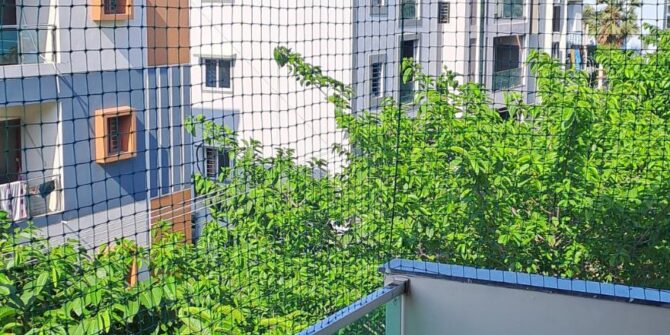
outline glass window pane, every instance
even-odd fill
[[[217,87],[217,64],[215,60],[209,59],[205,59],[204,61],[205,73],[205,86],[208,87]]]
[[[231,69],[232,61],[230,60],[220,60],[219,63],[219,77],[218,84],[220,88],[231,88]]]
[[[371,79],[370,90],[370,94],[374,97],[380,97],[382,94],[382,75],[383,63],[373,63],[371,66],[370,81]]]

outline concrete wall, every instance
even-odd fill
[[[391,267],[399,271],[390,270],[395,275],[409,278],[409,291],[403,298],[403,322],[404,334],[453,334],[464,335],[503,334],[528,335],[543,334],[547,335],[584,334],[628,335],[632,334],[659,335],[667,334],[670,327],[670,292],[601,283],[559,279],[552,277],[479,269],[432,263],[405,261],[393,261]],[[607,293],[609,287],[612,292]]]

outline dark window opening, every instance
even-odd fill
[[[228,151],[210,147],[205,148],[205,168],[206,176],[213,179],[217,178],[222,169],[231,167],[231,163]]]
[[[370,95],[374,97],[382,97],[382,87],[383,67],[383,63],[378,63],[371,64],[371,72],[370,74],[371,78]]]
[[[405,82],[404,81],[401,74],[400,96],[400,102],[412,102],[414,95],[414,81],[412,80]],[[414,60],[416,51],[416,40],[405,40],[402,42],[401,53],[401,58],[404,62],[405,59],[410,59]],[[402,74],[402,63],[401,65],[401,72]]]
[[[553,11],[552,28],[553,32],[560,32],[561,26],[561,6],[553,6]]]
[[[0,184],[4,184],[17,181],[21,172],[21,127],[20,120],[10,120],[6,121],[0,121]]]
[[[103,5],[104,3],[104,13],[107,14],[126,14],[126,1],[128,0],[104,0]]]
[[[107,143],[108,155],[117,155],[130,152],[130,141],[132,122],[131,115],[125,115],[121,116],[107,118]]]
[[[449,23],[450,19],[450,3],[448,2],[439,2],[438,5],[438,9],[439,23]]]

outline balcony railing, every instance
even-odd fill
[[[0,27],[0,65],[32,64],[49,63],[54,61],[55,26],[49,25],[26,26],[22,25],[5,25]]]
[[[22,180],[4,184],[0,184],[0,211],[8,212],[9,218],[13,221],[19,221],[34,217],[57,212],[62,211],[62,185],[60,176],[49,176]]]
[[[521,67],[495,72],[493,74],[493,82],[492,86],[494,91],[506,89],[522,85],[522,68]]]

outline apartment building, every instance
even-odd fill
[[[360,0],[354,15],[359,23],[354,37],[356,50],[354,60],[356,92],[360,98],[356,105],[358,109],[375,109],[381,96],[391,95],[400,100],[411,98],[412,83],[402,85],[399,71],[403,58],[415,58],[427,73],[436,75],[446,67],[460,75],[461,82],[474,82],[482,84],[489,92],[494,105],[503,109],[505,92],[516,91],[523,95],[526,101],[534,101],[534,82],[525,63],[530,50],[537,49],[554,55],[562,61],[569,57],[570,49],[582,44],[581,37],[581,4],[566,1],[551,3],[525,3],[519,0],[489,1],[392,1]]]
[[[192,2],[191,18],[192,68],[194,114],[202,114],[231,128],[243,139],[253,138],[262,142],[265,154],[272,154],[277,147],[291,147],[302,162],[315,156],[331,162],[334,158],[330,152],[331,144],[344,141],[343,135],[335,127],[332,107],[324,102],[324,92],[301,87],[283,70],[278,69],[271,56],[274,46],[283,45],[301,53],[311,63],[321,66],[329,74],[354,88],[353,112],[377,108],[385,95],[407,102],[413,98],[414,83],[402,83],[400,69],[403,58],[413,58],[431,75],[438,75],[445,67],[461,75],[461,80],[480,83],[489,90],[494,104],[502,109],[504,92],[519,91],[529,103],[534,101],[534,81],[525,63],[530,50],[538,49],[552,54],[563,62],[576,62],[586,42],[581,25],[581,2],[558,0],[549,3],[514,0],[487,1],[385,0],[318,1],[312,2],[290,1],[278,6],[261,4],[252,1],[198,0]],[[209,148],[197,148],[200,164],[196,169],[215,176],[220,165],[233,164]],[[329,164],[329,168],[337,168],[337,164]]]
[[[89,249],[119,237],[128,237],[143,245],[150,243],[149,230],[151,223],[181,211],[185,220],[175,222],[187,230],[188,203],[183,199],[190,199],[191,144],[182,127],[182,120],[190,114],[190,85],[188,0],[73,0],[66,5],[53,0],[3,0],[0,55],[0,209],[9,212],[14,223],[23,225],[31,220],[53,243],[76,237]]]
[[[352,25],[351,4],[344,1],[317,0],[313,1],[261,2],[249,0],[192,0],[191,5],[191,49],[193,114],[200,114],[226,125],[237,134],[239,140],[255,139],[261,142],[263,154],[272,156],[277,148],[291,148],[300,162],[306,162],[314,158],[326,161],[330,170],[338,169],[338,158],[332,151],[332,144],[344,141],[343,134],[336,129],[333,106],[325,101],[326,95],[318,89],[302,86],[284,69],[280,69],[273,59],[273,49],[278,46],[287,47],[303,55],[308,62],[320,66],[329,75],[351,84]],[[213,148],[208,148],[196,140],[195,148],[197,164],[196,171],[216,176],[219,166],[232,163]]]

